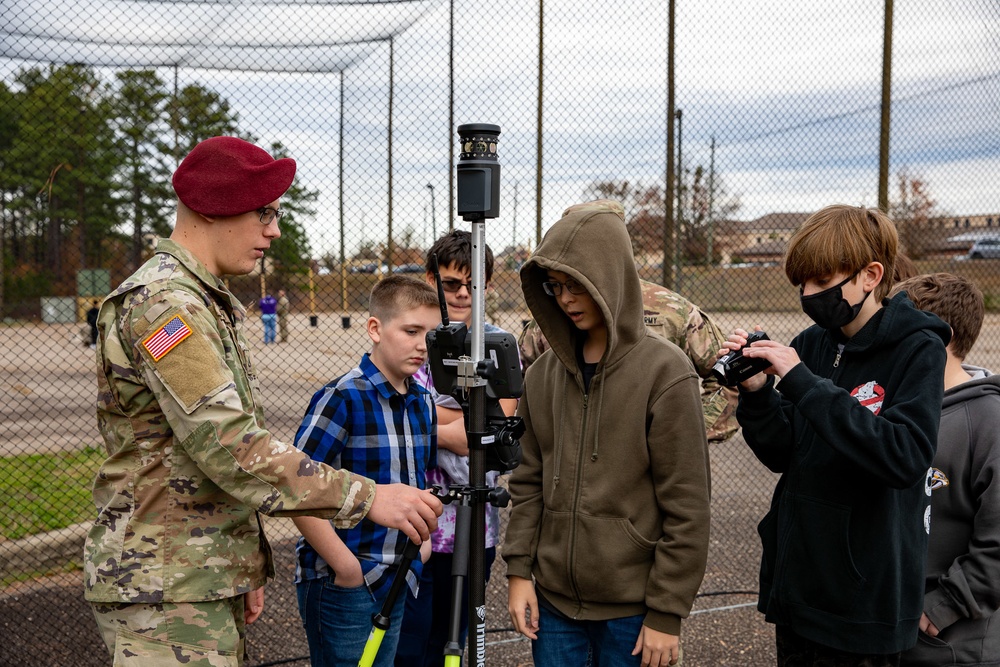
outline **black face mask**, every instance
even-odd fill
[[[858,274],[849,277],[840,283],[830,288],[808,296],[800,296],[802,310],[818,325],[829,330],[839,329],[853,321],[858,315],[866,299],[871,292],[865,292],[865,296],[859,303],[852,306],[843,296],[842,287],[855,278]]]

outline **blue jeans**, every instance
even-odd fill
[[[296,584],[299,609],[308,640],[312,667],[357,667],[372,629],[372,617],[381,610],[384,599],[374,600],[365,585],[354,588],[343,588],[333,583],[329,576]],[[390,627],[385,633],[374,663],[374,667],[391,667],[396,649],[406,596],[400,594],[390,615]]]
[[[262,314],[261,317],[264,328],[264,343],[267,344],[275,342],[276,338],[276,328],[277,318],[275,314]]]
[[[643,615],[600,621],[581,621],[563,618],[540,605],[538,639],[532,642],[532,655],[536,667],[580,667],[587,664],[596,667],[638,667],[641,663],[641,654],[635,656],[631,655],[642,627]]]

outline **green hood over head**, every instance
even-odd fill
[[[610,365],[644,336],[642,294],[621,205],[613,200],[599,200],[569,207],[560,219],[546,233],[532,256],[520,269],[520,279],[526,303],[556,355],[569,368],[576,368],[575,344],[577,329],[563,312],[554,298],[545,294],[542,285],[547,279],[546,272],[550,270],[564,272],[584,286],[602,310],[608,330],[608,345],[602,363]]]

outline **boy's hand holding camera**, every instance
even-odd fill
[[[766,383],[766,375],[774,375],[780,378],[786,374],[801,361],[796,351],[792,348],[769,339],[756,340],[747,345],[750,333],[743,329],[735,329],[718,352],[717,356],[721,357],[737,350],[742,350],[742,355],[748,359],[764,359],[771,363],[771,367],[739,383],[744,390],[751,391],[760,390]],[[758,325],[754,328],[754,332],[761,332],[762,328]]]

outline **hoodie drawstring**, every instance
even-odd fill
[[[558,487],[560,480],[559,472],[561,468],[561,460],[563,448],[563,439],[565,436],[566,429],[558,428],[559,440],[556,444],[554,455],[554,472],[553,479],[554,487]],[[558,395],[565,398],[566,392],[566,379],[567,373],[563,373],[561,379],[562,385],[561,390]]]
[[[601,413],[603,406],[603,386],[599,391],[592,392],[597,400],[596,411],[597,424],[601,424]],[[591,461],[594,462],[598,459],[598,453],[599,439],[597,429],[594,429],[593,442],[593,447],[591,455]],[[593,388],[594,384],[592,379],[591,385]]]

